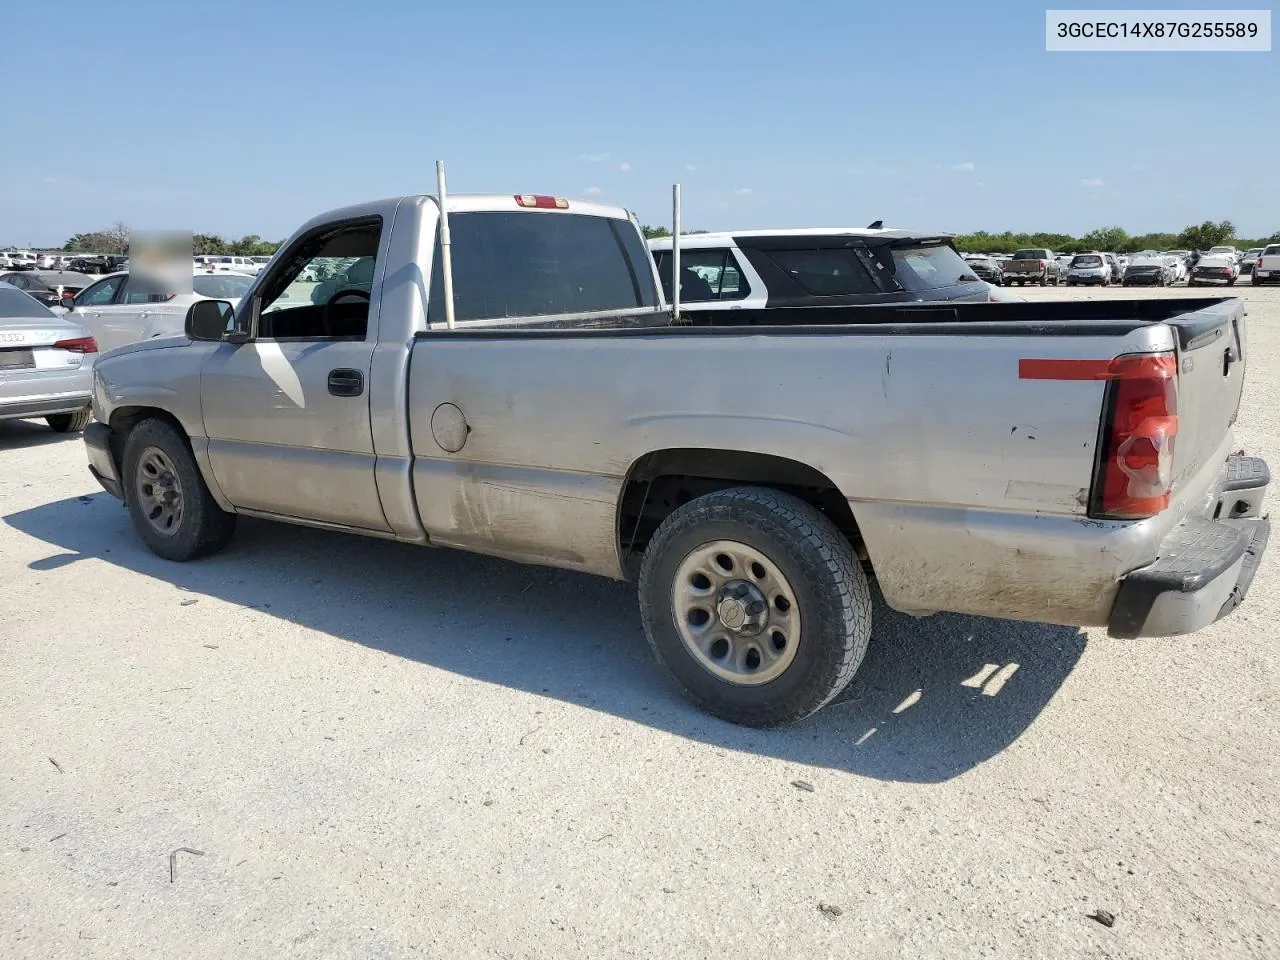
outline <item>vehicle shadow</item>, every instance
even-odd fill
[[[4,517],[9,525],[59,551],[29,565],[47,571],[94,557],[190,591],[249,607],[338,637],[453,672],[588,707],[723,748],[753,752],[890,781],[929,783],[950,780],[997,754],[1016,740],[1052,698],[1084,652],[1085,636],[1078,629],[949,615],[918,619],[891,611],[877,596],[873,639],[862,669],[838,699],[809,720],[788,728],[761,732],[724,723],[695,710],[678,696],[650,655],[641,630],[633,585],[452,551],[432,549],[243,519],[231,548],[214,558],[189,564],[168,563],[147,552],[133,533],[126,512],[107,494],[47,504]]]
[[[79,433],[56,433],[41,420],[34,420],[8,420],[0,421],[0,452],[10,450],[41,446],[62,441],[81,439]]]

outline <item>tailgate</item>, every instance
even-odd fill
[[[1173,474],[1175,492],[1187,486],[1207,488],[1217,476],[1231,445],[1231,428],[1236,419],[1243,388],[1246,357],[1245,317],[1242,300],[1228,299],[1168,321],[1178,334],[1178,431],[1174,446]]]

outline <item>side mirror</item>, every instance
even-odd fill
[[[202,300],[194,303],[188,309],[185,320],[185,333],[190,340],[219,342],[225,339],[241,343],[246,337],[234,341],[235,325],[234,309],[229,302],[218,300]]]

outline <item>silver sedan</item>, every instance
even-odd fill
[[[57,432],[81,431],[90,421],[93,365],[98,353],[98,345],[84,328],[57,315],[28,294],[7,283],[0,283],[0,419],[42,418]]]

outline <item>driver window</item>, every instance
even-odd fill
[[[380,217],[323,229],[304,238],[281,258],[276,269],[262,286],[258,331],[258,339],[364,339],[366,335],[381,227]]]

